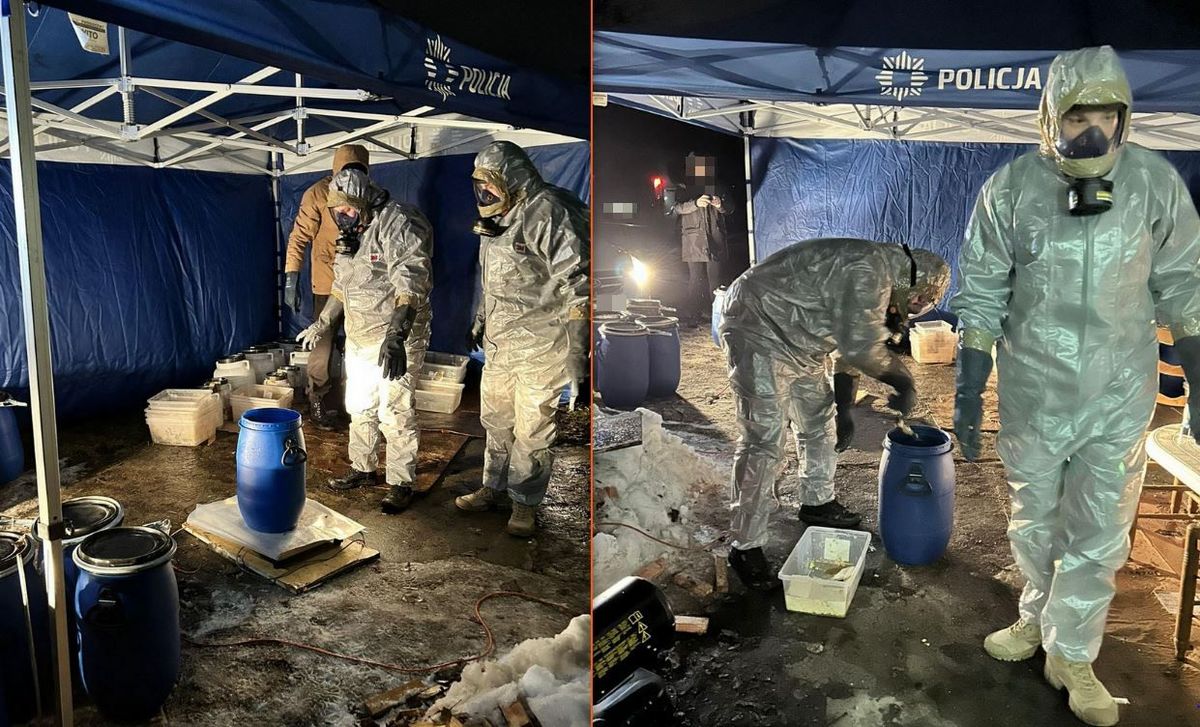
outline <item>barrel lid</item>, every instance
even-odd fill
[[[660,330],[669,329],[677,327],[679,323],[678,318],[663,316],[641,316],[637,322],[649,329]]]
[[[28,561],[33,554],[32,542],[28,534],[9,531],[0,531],[0,576],[6,575],[21,561]]]
[[[236,363],[245,360],[244,354],[240,353],[237,353],[219,358],[217,362],[223,364]]]
[[[280,369],[289,373],[294,373],[299,371],[300,367],[298,365],[290,364],[285,366]]]
[[[661,300],[657,299],[651,299],[631,298],[627,300],[627,306],[647,307],[650,306],[661,306]]]
[[[122,505],[115,499],[103,496],[86,496],[62,501],[62,519],[67,543],[76,542],[93,533],[119,524],[123,521],[124,513]],[[40,518],[35,521],[35,533],[37,524]]]
[[[257,345],[255,346],[251,346],[245,349],[245,353],[250,354],[258,354],[269,353],[271,349],[266,345]]]
[[[216,385],[223,386],[229,384],[229,379],[225,377],[214,377],[206,382],[205,385],[207,387],[212,385]]]
[[[168,535],[154,528],[135,526],[124,526],[101,531],[88,536],[76,549],[73,557],[78,566],[90,572],[101,574],[115,574],[130,573],[151,568],[169,560],[176,550],[175,541]]]
[[[600,329],[601,333],[607,336],[643,336],[647,334],[647,329],[638,322],[612,321],[601,325]]]

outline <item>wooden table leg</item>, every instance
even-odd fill
[[[1175,650],[1177,660],[1184,660],[1186,653],[1190,648],[1191,630],[1196,599],[1197,576],[1200,569],[1200,523],[1193,523],[1188,526],[1184,541],[1184,555],[1181,568],[1180,585],[1180,600],[1175,629]]]
[[[1170,512],[1173,513],[1179,513],[1183,502],[1183,496],[1184,494],[1182,490],[1177,490],[1172,493]],[[1176,476],[1173,480],[1173,485],[1177,487],[1181,484]]]

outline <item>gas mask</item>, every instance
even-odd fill
[[[484,168],[476,168],[472,175],[474,193],[479,217],[473,225],[473,232],[479,236],[494,237],[499,235],[504,231],[497,221],[511,208],[511,202],[502,177],[497,171]]]
[[[339,235],[335,241],[335,250],[338,255],[352,257],[356,254],[361,244],[361,235],[362,229],[360,223],[359,216],[355,216],[334,210],[332,214],[339,231]]]
[[[1055,144],[1055,149],[1060,158],[1060,168],[1071,178],[1067,194],[1067,210],[1073,216],[1089,216],[1103,213],[1113,206],[1113,183],[1102,176],[1112,169],[1123,135],[1124,107],[1121,103],[1096,106],[1075,106],[1068,110],[1060,121],[1058,138]]]

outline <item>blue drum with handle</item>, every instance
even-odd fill
[[[638,322],[645,326],[649,334],[648,342],[650,363],[649,370],[648,398],[653,399],[667,398],[675,395],[681,378],[681,353],[678,320],[672,316],[641,317]]]
[[[169,535],[155,528],[121,526],[89,535],[75,550],[72,557],[79,571],[73,599],[77,626],[80,674],[85,690],[106,718],[118,721],[146,721],[160,712],[179,677],[181,658],[178,588],[171,562],[177,545]]]
[[[601,326],[602,343],[598,349],[597,370],[603,387],[602,396],[604,404],[609,407],[621,409],[633,409],[645,402],[649,388],[650,366],[649,333],[645,327],[636,322],[609,322]]]
[[[236,454],[237,502],[244,522],[252,530],[267,533],[281,533],[294,529],[301,515],[306,499],[306,453],[300,413],[289,409],[275,408],[250,409],[242,416]]]
[[[895,562],[906,565],[922,565],[934,562],[941,557],[950,541],[954,523],[955,479],[950,437],[943,431],[932,426],[911,426],[913,434],[909,435],[897,428],[892,430],[885,439],[879,474],[879,521],[880,535],[887,553]]]
[[[34,683],[41,687],[44,705],[50,705],[53,691],[49,620],[44,581],[34,566],[36,544],[32,537],[25,533],[0,532],[0,685],[4,698],[4,711],[0,713],[0,724],[21,723],[31,720],[39,711]],[[26,599],[30,609],[25,608]]]

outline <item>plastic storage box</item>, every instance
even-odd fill
[[[421,372],[421,379],[450,383],[461,383],[465,381],[469,357],[465,356],[431,351],[427,350]]]
[[[259,384],[242,388],[233,392],[231,398],[232,418],[234,422],[240,422],[241,417],[247,410],[257,408],[290,408],[294,394],[293,390],[289,387],[278,387]]]
[[[958,340],[956,334],[949,323],[945,321],[929,321],[916,323],[910,331],[910,339],[912,356],[918,363],[927,364],[944,364],[951,363],[955,360]]]
[[[153,443],[178,446],[196,446],[212,438],[224,419],[220,395],[209,390],[181,389],[168,389],[150,398],[145,413]]]
[[[442,413],[453,413],[460,405],[465,384],[446,381],[430,380],[423,379],[418,380],[415,392],[415,405],[418,410]]]
[[[845,617],[863,573],[871,535],[867,532],[809,526],[779,571],[778,576],[783,584],[787,610],[827,616]]]

